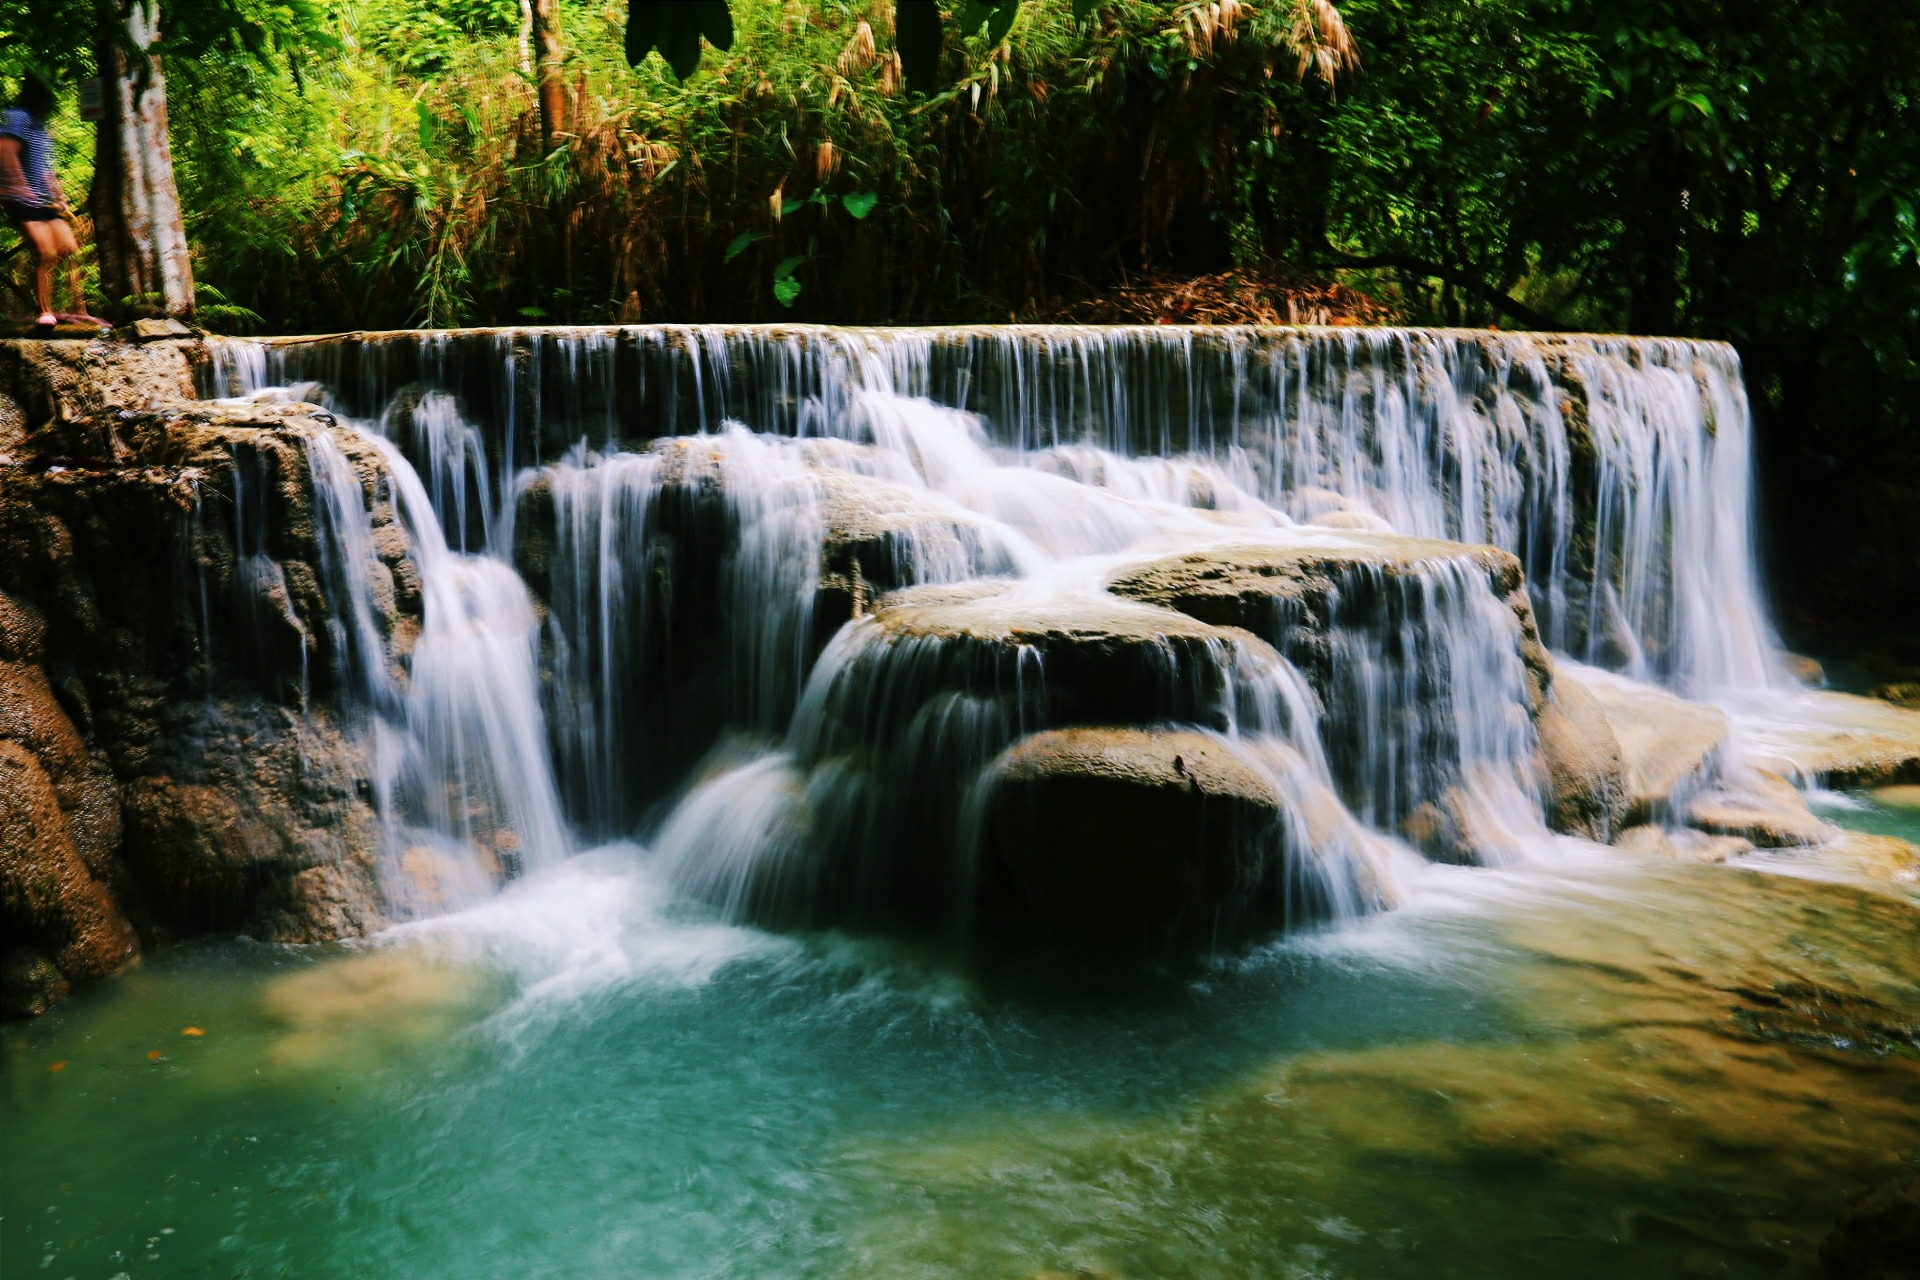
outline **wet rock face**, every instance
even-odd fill
[[[340,727],[336,614],[317,543],[308,450],[334,424],[310,405],[229,406],[191,401],[199,343],[160,341],[136,347],[110,342],[0,342],[0,392],[20,417],[0,473],[0,751],[8,779],[0,835],[0,914],[10,949],[0,962],[9,1013],[34,1013],[73,983],[113,970],[141,937],[152,941],[220,929],[301,942],[356,933],[379,921],[373,874],[376,822],[366,796],[367,763]],[[408,602],[397,588],[381,623],[391,639],[405,636]],[[380,491],[376,460],[356,455],[371,504]]]
[[[1720,766],[1730,730],[1726,715],[1719,710],[1600,671],[1562,663],[1557,673],[1556,686],[1577,685],[1598,705],[1617,742],[1623,763],[1628,797],[1626,822],[1638,824],[1670,817],[1709,782]]]
[[[986,930],[1038,943],[1101,947],[1148,954],[1230,941],[1250,930],[1283,922],[1287,912],[1284,812],[1272,782],[1233,753],[1222,740],[1192,731],[1079,728],[1042,733],[1021,740],[995,762],[982,851],[981,909]],[[1305,916],[1316,914],[1311,904],[1297,904]]]
[[[14,1002],[3,1012],[16,1015],[43,1011],[45,994],[65,984],[110,973],[134,950],[134,938],[106,884],[96,879],[76,848],[52,782],[33,753],[16,741],[0,741],[0,914],[6,922],[10,954],[4,959],[9,969],[35,972],[43,963],[53,969],[54,981],[42,975],[9,997]]]
[[[1124,571],[1110,583],[1115,594],[1168,607],[1210,623],[1245,628],[1271,643],[1306,675],[1322,702],[1328,757],[1349,804],[1407,836],[1434,858],[1472,862],[1480,844],[1450,763],[1461,758],[1463,719],[1486,711],[1458,705],[1469,681],[1498,686],[1502,667],[1538,732],[1538,768],[1545,782],[1547,817],[1555,830],[1602,839],[1624,816],[1625,792],[1618,749],[1591,699],[1557,689],[1551,657],[1540,642],[1518,559],[1496,548],[1365,532],[1357,528],[1287,549],[1263,545],[1216,548],[1168,557]],[[1474,596],[1482,582],[1509,616],[1489,617]]]
[[[1598,701],[1585,687],[1572,678],[1555,681],[1536,721],[1548,783],[1549,826],[1556,830],[1607,844],[1623,829],[1632,802],[1625,759],[1611,725]]]
[[[119,871],[120,815],[114,780],[103,759],[91,752],[47,680],[40,663],[44,656],[45,621],[31,603],[0,593],[0,926],[7,943],[0,959],[0,1016],[36,1014],[64,995],[71,983],[113,971],[135,948],[134,935],[122,915],[112,890]]]

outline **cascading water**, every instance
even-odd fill
[[[508,565],[485,555],[462,555],[449,548],[431,497],[399,450],[381,436],[358,430],[356,437],[383,465],[371,495],[352,463],[328,436],[315,436],[310,453],[326,572],[347,605],[335,639],[343,688],[366,708],[379,811],[386,823],[388,865],[384,881],[390,902],[403,915],[428,914],[471,903],[513,875],[553,865],[571,848],[551,774],[538,688],[535,614],[524,587]],[[375,619],[390,614],[375,597],[396,591],[392,573],[376,554],[376,506],[385,506],[385,532],[404,531],[421,601],[421,625],[400,671],[386,661],[395,637],[379,635]]]
[[[1360,566],[1331,585],[1314,644],[1296,652],[1286,616],[1254,637],[1179,636],[1165,609],[1146,628],[1164,665],[1123,696],[1110,669],[1075,668],[1088,637],[1131,626],[1107,584],[1155,558],[1221,546],[1267,556],[1361,553],[1389,534],[1495,545],[1520,557],[1546,643],[1585,660],[1691,691],[1764,686],[1776,677],[1749,544],[1746,409],[1732,352],[1709,344],[1396,331],[858,330],[658,328],[223,344],[210,381],[224,391],[309,379],[325,385],[387,467],[421,581],[426,623],[399,676],[361,598],[380,589],[368,507],[345,492],[351,466],[314,454],[346,608],[337,645],[381,727],[399,848],[461,846],[478,883],[568,847],[568,827],[596,840],[656,827],[656,856],[690,895],[763,918],[923,922],[962,930],[973,917],[984,781],[1013,742],[1059,725],[1118,723],[1199,727],[1266,775],[1286,814],[1272,839],[1323,915],[1388,901],[1399,839],[1446,859],[1506,860],[1546,834],[1517,619],[1471,556],[1429,548],[1391,571]],[[545,607],[537,649],[532,610],[508,560]]]

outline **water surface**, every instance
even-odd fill
[[[687,916],[661,896],[641,850],[605,849],[516,887],[488,906],[351,947],[279,948],[240,941],[171,950],[0,1036],[0,1126],[6,1150],[0,1265],[6,1276],[1008,1276],[1804,1275],[1839,1203],[1920,1147],[1920,921],[1912,888],[1647,861],[1569,843],[1509,871],[1433,867],[1407,909],[1186,973],[1108,973],[1103,980],[976,973],[949,957],[835,936],[783,938]]]

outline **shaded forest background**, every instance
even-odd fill
[[[1920,5],[1860,0],[1337,0],[1359,64],[1315,63],[1298,24],[1326,21],[1324,0],[1112,0],[1079,21],[1066,0],[1027,0],[1005,42],[949,39],[942,67],[953,87],[933,97],[904,93],[892,47],[892,0],[733,0],[736,41],[682,84],[657,57],[631,69],[620,52],[626,5],[561,0],[568,120],[552,151],[543,146],[518,0],[222,0],[185,7],[165,31],[173,143],[206,319],[223,328],[280,332],[466,324],[793,320],[888,323],[1099,317],[1104,301],[1203,275],[1271,310],[1273,281],[1343,317],[1511,328],[1556,327],[1725,338],[1741,350],[1755,404],[1769,558],[1790,626],[1920,636]],[[58,0],[9,0],[0,21],[0,72],[24,70]],[[92,143],[68,105],[60,135],[68,190],[85,192]],[[48,68],[69,81],[89,70],[79,47]]]

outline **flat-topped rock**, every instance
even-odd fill
[[[1552,682],[1552,660],[1539,639],[1519,559],[1497,547],[1360,531],[1300,528],[1271,539],[1219,545],[1158,558],[1121,570],[1108,584],[1114,594],[1181,611],[1208,623],[1246,628],[1275,645],[1326,693],[1333,663],[1331,633],[1338,628],[1399,629],[1404,623],[1425,626],[1426,586],[1462,572],[1481,577],[1515,618],[1511,642],[1524,667],[1531,713],[1537,715],[1546,702]]]
[[[1878,699],[1825,691],[1797,691],[1751,696],[1734,710],[1745,752],[1755,762],[1780,773],[1837,788],[1869,787],[1920,782],[1920,711]]]
[[[1109,585],[1116,594],[1177,609],[1207,621],[1260,631],[1277,600],[1313,608],[1352,584],[1356,573],[1423,576],[1442,563],[1469,563],[1483,573],[1498,596],[1506,596],[1524,583],[1524,575],[1517,557],[1499,548],[1351,529],[1320,531],[1290,530],[1290,540],[1217,546],[1166,556],[1123,571]]]
[[[1642,822],[1665,813],[1675,797],[1708,781],[1729,738],[1730,722],[1722,711],[1616,675],[1562,660],[1556,664],[1556,682],[1576,682],[1599,704],[1621,750],[1629,793],[1628,822]]]
[[[1052,724],[1142,724],[1176,721],[1223,729],[1230,723],[1227,690],[1234,675],[1280,671],[1283,663],[1269,645],[1246,631],[1209,625],[1179,612],[1123,600],[1092,589],[1058,590],[1030,580],[910,587],[879,598],[869,618],[878,642],[868,642],[862,663],[887,666],[889,679],[983,695],[1020,693]]]
[[[1813,813],[1799,790],[1778,775],[1765,770],[1747,769],[1715,790],[1696,797],[1686,806],[1687,823],[1711,834],[1741,837],[1762,848],[1781,848],[1820,845],[1840,833]]]
[[[1603,841],[1625,821],[1627,802],[1625,767],[1610,725],[1584,690],[1556,687],[1553,660],[1540,642],[1519,560],[1500,548],[1358,531],[1298,529],[1267,539],[1217,544],[1123,568],[1110,582],[1114,593],[1177,610],[1212,624],[1246,628],[1273,644],[1310,682],[1324,706],[1323,731],[1334,774],[1350,804],[1369,807],[1438,856],[1462,857],[1460,841],[1435,834],[1463,826],[1445,816],[1460,807],[1447,799],[1458,787],[1462,700],[1478,699],[1482,725],[1506,714],[1492,704],[1511,696],[1537,727],[1548,822],[1557,830]],[[1377,700],[1388,687],[1407,702],[1390,717],[1380,716]],[[1479,687],[1461,689],[1450,674],[1461,665],[1476,672]]]

